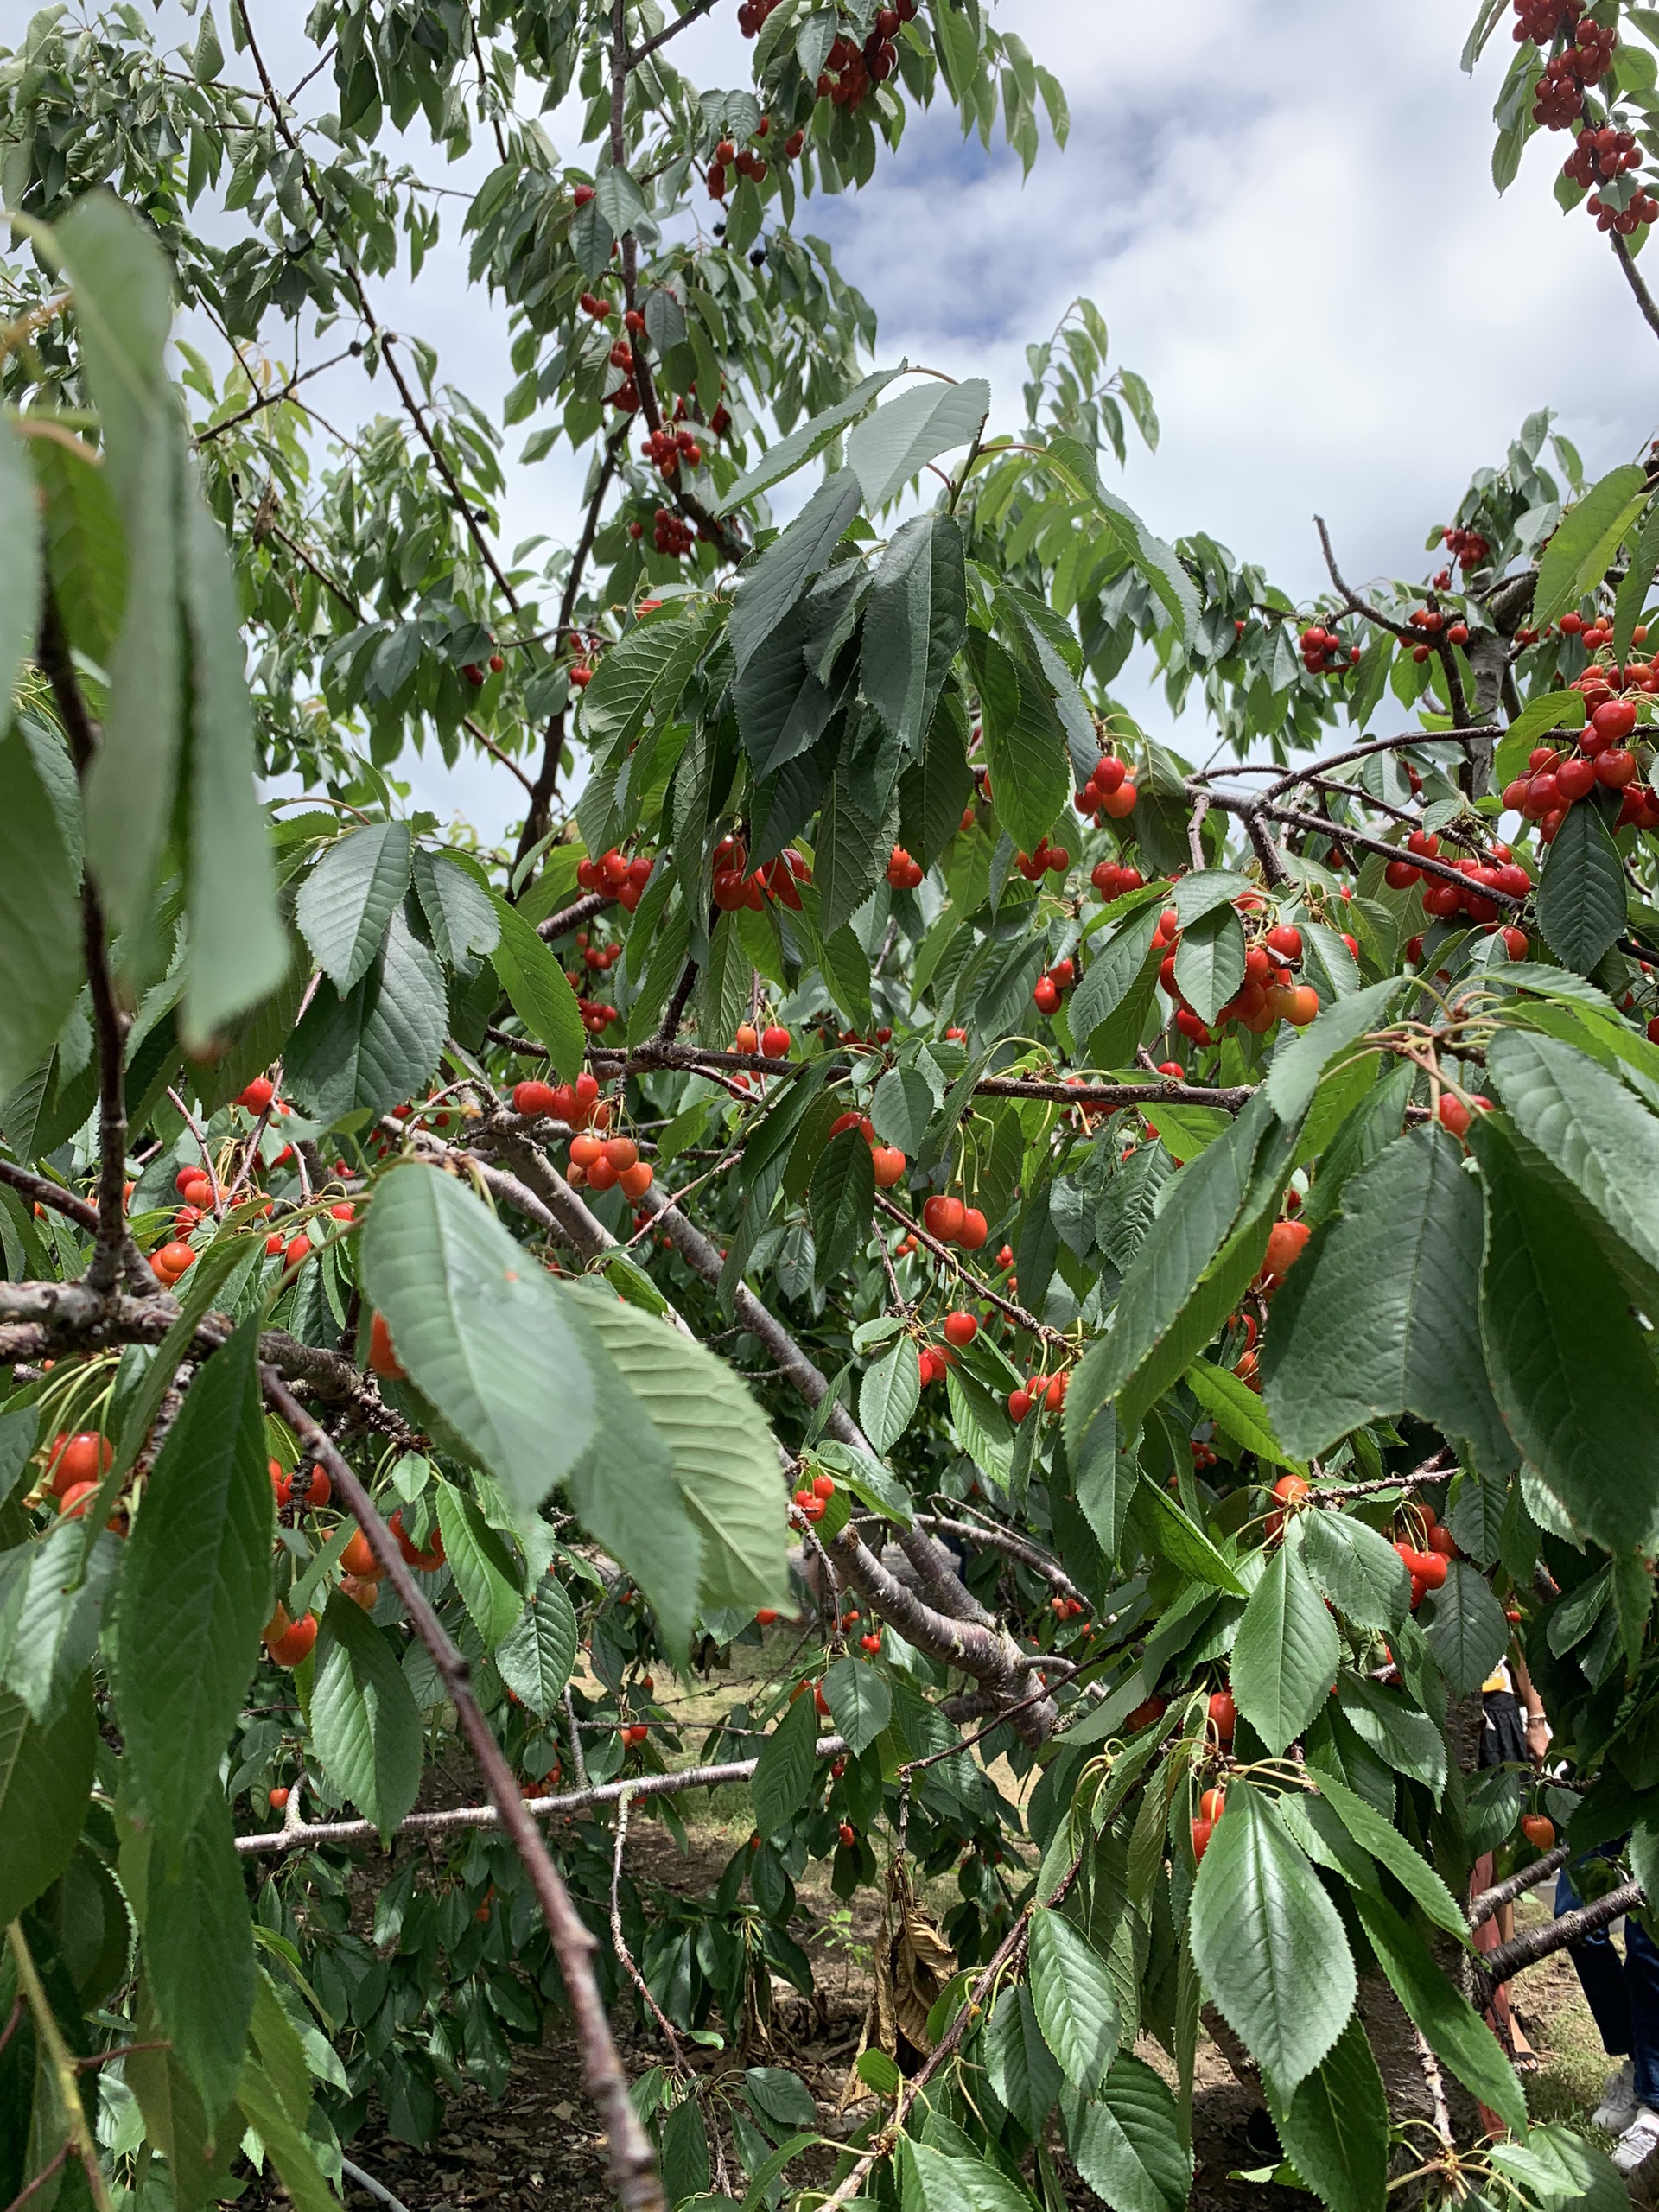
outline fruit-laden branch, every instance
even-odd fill
[[[1240,795],[1211,790],[1211,804],[1239,818],[1249,829],[1270,821],[1302,833],[1320,835],[1338,842],[1394,861],[1402,857],[1401,848],[1334,819],[1280,805],[1263,795]],[[1409,856],[1412,867],[1467,890],[1471,878],[1454,865],[1414,850]],[[1518,911],[1527,897],[1484,882],[1478,887],[1482,896]]]
[[[1454,728],[1460,732],[1469,726],[1470,719],[1461,680],[1451,645],[1441,632],[1429,637],[1409,625],[1398,624],[1384,615],[1352,590],[1338,571],[1328,530],[1323,518],[1316,515],[1314,519],[1329,575],[1351,611],[1395,636],[1400,642],[1430,645],[1435,650],[1446,682]]]
[[[0,1180],[15,1189],[36,1205],[58,1211],[86,1230],[96,1231],[99,1219],[97,1206],[48,1179],[0,1159]]]
[[[1646,1891],[1640,1882],[1631,1880],[1592,1903],[1560,1916],[1539,1928],[1518,1936],[1477,1960],[1476,1980],[1484,1986],[1479,2002],[1489,2003],[1492,1991],[1518,1973],[1647,1903]]]
[[[1472,1930],[1488,1920],[1501,1908],[1549,1878],[1565,1864],[1571,1854],[1570,1846],[1561,1843],[1537,1860],[1471,1897],[1468,1909],[1468,1925]]]
[[[675,1795],[696,1788],[714,1789],[751,1778],[759,1757],[658,1774],[643,1774],[563,1793],[520,1797],[525,1812],[534,1819],[555,1817],[615,1802],[625,1796],[635,1798]],[[372,1821],[353,1820],[297,1824],[236,1838],[236,1850],[244,1855],[264,1856],[322,1846],[377,1842],[379,1832]],[[497,1804],[490,1803],[410,1814],[392,1830],[390,1838],[499,1827],[502,1820]],[[847,1750],[844,1741],[838,1734],[818,1738],[814,1756],[819,1761],[836,1758]]]
[[[266,1402],[287,1423],[301,1446],[329,1475],[335,1494],[353,1516],[431,1659],[473,1751],[500,1820],[535,1890],[558,1963],[582,2051],[587,2087],[606,2129],[611,2183],[627,2212],[666,2212],[652,2146],[632,2099],[593,1970],[595,1940],[577,1912],[470,1687],[470,1665],[448,1637],[356,1471],[271,1369],[264,1369],[261,1379]]]
[[[106,933],[99,895],[89,868],[83,872],[81,895],[83,942],[99,1062],[99,1163],[95,1242],[87,1279],[93,1289],[107,1293],[124,1276],[139,1294],[157,1290],[156,1280],[129,1231],[125,1212],[127,1120],[124,1091],[125,1036],[129,1020],[117,1004],[108,960]],[[36,652],[39,664],[49,681],[78,777],[84,781],[98,747],[98,736],[82,694],[54,589],[47,588]]]

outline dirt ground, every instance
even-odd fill
[[[512,2205],[556,2212],[606,2212],[613,2201],[605,2184],[602,2149],[581,2082],[579,2053],[556,2022],[542,2049],[520,2054],[507,2094],[494,2107],[480,2093],[450,2100],[439,2143],[430,2151],[414,2151],[371,2126],[348,2152],[412,2212],[485,2212]],[[879,1907],[872,1891],[859,1892],[851,1927],[836,1919],[836,1900],[802,1888],[815,1928],[809,1948],[820,1988],[813,2003],[776,1984],[772,2050],[753,2056],[799,2071],[818,2101],[825,2134],[847,2134],[867,2107],[839,2118],[835,2111],[857,2042],[868,1986],[865,1948],[874,1932]],[[1561,1954],[1535,1967],[1512,1987],[1517,2019],[1539,2062],[1524,2074],[1529,2106],[1536,2120],[1582,2120],[1599,2100],[1611,2063],[1603,2055],[1570,1961]],[[1195,2212],[1307,2212],[1308,2196],[1232,2177],[1266,2163],[1247,2133],[1255,2101],[1236,2082],[1217,2050],[1205,2037],[1199,2046],[1194,2105]],[[731,1844],[724,1832],[695,1838],[689,1859],[659,1824],[641,1824],[630,1845],[630,1865],[647,1880],[688,1894],[711,1888]],[[620,2006],[613,2022],[632,2075],[661,2060],[660,2043]],[[1143,2037],[1139,2054],[1170,2077],[1170,2065],[1158,2045]],[[353,2183],[346,2194],[352,2212],[374,2212],[375,2199]],[[1542,1901],[1525,1900],[1520,1919],[1523,1928],[1548,1916]],[[1068,2195],[1079,2209],[1098,2202],[1074,2177]],[[1651,2181],[1635,2196],[1645,2206],[1656,2201]]]

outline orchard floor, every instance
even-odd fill
[[[505,2098],[493,2107],[481,2095],[452,2099],[438,2144],[417,2152],[371,2127],[349,2153],[413,2212],[491,2212],[511,2206],[547,2212],[605,2212],[613,2202],[605,2184],[602,2156],[581,2082],[579,2056],[569,2036],[553,2028],[542,2049],[522,2055]],[[806,1898],[818,1930],[810,1947],[820,1993],[813,2005],[779,1987],[772,2050],[753,2056],[799,2071],[818,2100],[826,2133],[843,2133],[851,2122],[833,2116],[859,2032],[867,1985],[861,1952],[874,1929],[876,1904],[863,1892],[849,1927],[829,1893]],[[1598,2102],[1608,2069],[1570,1963],[1561,1955],[1534,1967],[1517,1986],[1517,2017],[1541,2063],[1525,2079],[1535,2118],[1580,2120]],[[1195,2212],[1307,2212],[1308,2196],[1230,2178],[1262,2163],[1244,2134],[1252,2104],[1206,2037],[1200,2045],[1194,2109]],[[630,1857],[638,1875],[687,1892],[711,1886],[731,1843],[720,1835],[684,1860],[661,1827],[643,1827]],[[637,2074],[660,2058],[660,2046],[620,2009],[615,2022],[629,2070]],[[351,2212],[375,2212],[375,2199],[353,2184],[346,2196]],[[1645,2207],[1659,2202],[1659,2186],[1650,2176],[1632,2194]],[[1168,2063],[1156,2045],[1143,2039],[1140,2054],[1168,2075]],[[1071,2176],[1070,2200],[1080,2208],[1098,2201]],[[1522,1915],[1522,1927],[1545,1917],[1540,1904]]]
[[[372,2120],[346,2152],[411,2212],[608,2212],[612,2200],[574,2041],[557,2020],[540,2048],[519,2052],[507,2091],[498,2104],[474,2091],[450,2098],[436,2145],[423,2151],[394,2140]],[[817,2101],[824,2133],[845,2136],[862,2113],[835,2112],[859,2040],[880,1903],[874,1890],[859,1891],[849,1910],[830,1891],[826,1867],[812,1866],[798,1888],[810,1925],[792,1929],[811,1957],[817,1992],[813,2001],[776,1982],[770,2048],[749,2050],[741,2063],[788,2066],[801,2075]],[[1534,2118],[1583,2121],[1599,2101],[1612,2062],[1605,2059],[1572,1965],[1563,1953],[1533,1967],[1512,1986],[1519,2023],[1539,2062],[1524,2077]],[[1308,2212],[1310,2196],[1231,2177],[1267,2163],[1245,2133],[1254,2103],[1207,2037],[1199,2045],[1194,2103],[1194,2212]],[[746,1789],[728,1790],[689,1822],[690,1852],[683,1855],[665,1827],[637,1803],[628,1843],[628,1866],[637,1881],[687,1896],[711,1894],[731,1853],[752,1828]],[[718,1675],[665,1697],[690,1745],[736,1695],[753,1694],[775,1667],[785,1666],[792,1640],[781,1630],[760,1649],[738,1645]],[[636,2076],[663,2058],[661,2041],[620,2005],[613,2022],[629,2074]],[[431,1802],[466,1802],[473,1786],[461,1771],[431,1775]],[[385,2212],[381,2202],[348,2181],[348,2212]],[[1649,2172],[1631,2191],[1643,2207],[1659,2207],[1659,2173]],[[1548,1904],[1532,1896],[1522,1901],[1518,1925],[1528,1928],[1548,1917]],[[1143,2037],[1139,2054],[1173,2080],[1173,2070],[1158,2044]],[[1068,2171],[1068,2200],[1080,2209],[1099,2201]],[[793,2170],[802,2180],[827,2181],[830,2153],[816,2173],[807,2160]],[[1006,1796],[1017,1799],[1020,1786],[1006,1768],[993,1771]],[[941,1881],[934,1903],[943,1912],[956,1895],[954,1881]],[[264,2212],[257,2189],[241,2200],[248,2212]]]

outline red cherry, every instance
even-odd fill
[[[1218,1739],[1224,1743],[1230,1742],[1236,1732],[1236,1707],[1233,1694],[1229,1689],[1211,1693],[1208,1704],[1208,1717],[1216,1730]]]
[[[264,1113],[275,1097],[275,1084],[269,1077],[262,1076],[254,1079],[238,1094],[236,1103],[249,1111],[257,1115]]]
[[[948,1342],[956,1347],[962,1348],[972,1343],[978,1332],[979,1325],[976,1316],[966,1311],[956,1310],[946,1314],[943,1325],[943,1332]]]
[[[405,1380],[405,1372],[397,1357],[388,1325],[384,1315],[376,1311],[372,1319],[369,1357],[369,1365],[373,1372],[388,1380]]]

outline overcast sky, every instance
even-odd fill
[[[1535,141],[1518,181],[1500,200],[1490,181],[1491,105],[1512,50],[1506,19],[1472,80],[1457,65],[1473,0],[1395,0],[1385,10],[1295,0],[1002,0],[995,16],[1064,80],[1072,131],[1063,155],[1047,140],[1028,180],[1002,145],[965,144],[945,111],[916,119],[861,196],[806,203],[797,225],[830,237],[843,270],[879,310],[880,362],[908,358],[993,380],[995,426],[1018,427],[1024,345],[1047,334],[1076,294],[1092,296],[1109,323],[1114,356],[1151,382],[1164,433],[1157,456],[1133,454],[1122,488],[1160,536],[1206,529],[1300,597],[1322,585],[1311,515],[1325,514],[1350,577],[1425,573],[1424,537],[1534,407],[1553,405],[1592,474],[1638,450],[1659,426],[1659,347],[1639,319],[1609,251],[1583,212],[1564,218],[1549,193],[1565,138]],[[492,405],[509,384],[505,315],[466,291],[458,199],[450,235],[413,287],[378,288],[388,321],[436,341],[450,378]],[[512,476],[505,536],[573,536],[577,479],[566,450]],[[416,763],[416,791],[446,816],[459,806],[489,836],[514,814],[518,789],[486,764],[448,774]],[[746,83],[751,51],[721,11],[682,35],[681,65],[702,83]],[[1158,729],[1168,721],[1128,670],[1116,688]],[[561,156],[582,161],[569,114],[549,119]],[[277,9],[266,7],[270,43],[300,53]],[[485,165],[481,155],[445,181],[468,184]],[[1183,751],[1203,743],[1197,726],[1176,726]],[[508,434],[516,456],[534,423]],[[442,164],[412,147],[435,181]]]

